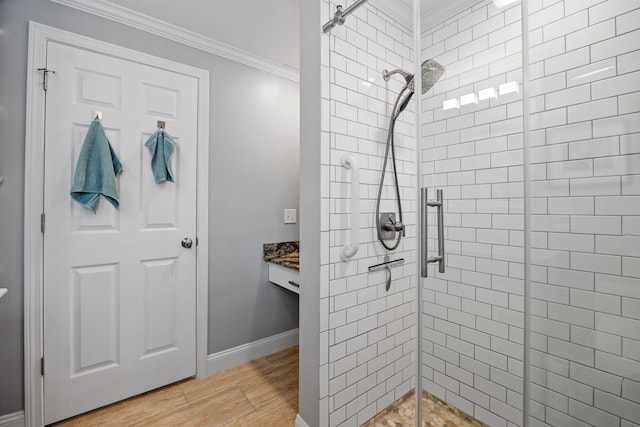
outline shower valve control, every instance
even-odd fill
[[[396,238],[396,233],[400,231],[404,237],[405,231],[405,225],[396,220],[396,214],[394,213],[384,212],[380,214],[380,231],[379,229],[380,237],[384,240],[391,240]]]

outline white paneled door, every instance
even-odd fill
[[[195,318],[196,264],[196,171],[198,82],[196,78],[134,62],[52,42],[47,46],[47,68],[57,73],[49,75],[46,98],[44,211],[46,216],[44,238],[44,383],[45,423],[51,423],[194,375],[196,358]],[[102,197],[95,213],[72,200],[69,193],[78,156],[89,126],[97,111],[102,113],[102,124],[113,148],[123,165],[123,173],[117,178],[121,206],[117,210]],[[155,183],[151,168],[151,156],[144,143],[156,129],[158,119],[166,122],[166,131],[174,137],[177,147],[172,159],[175,182]],[[184,238],[193,239],[193,247],[185,248],[181,243]]]

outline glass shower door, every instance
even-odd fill
[[[529,317],[530,407],[529,425],[538,426],[640,426],[640,3],[631,1],[567,1],[529,2],[528,21],[531,103],[531,148],[529,152],[531,177],[531,256]]]
[[[439,263],[431,263],[420,286],[420,388],[422,395],[422,425],[488,425],[495,427],[522,424],[524,355],[524,212],[522,55],[521,6],[519,2],[498,6],[495,1],[467,1],[444,15],[440,12],[450,6],[445,2],[422,14],[421,60],[433,58],[446,68],[444,76],[421,100],[419,155],[421,170],[421,187],[426,189],[431,206],[427,208],[427,252],[422,257],[440,257],[439,247],[444,243],[444,273],[439,268]],[[443,216],[439,219],[437,195],[442,192]]]

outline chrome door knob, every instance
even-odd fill
[[[184,238],[181,243],[182,247],[189,249],[191,248],[193,244],[192,239],[188,238]]]

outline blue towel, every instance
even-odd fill
[[[70,193],[73,199],[95,212],[100,198],[101,193],[117,210],[119,206],[119,194],[116,182],[116,176],[120,174],[123,168],[117,156],[109,142],[100,121],[95,119],[90,126],[82,146],[78,160]]]
[[[150,151],[152,156],[151,167],[156,183],[160,183],[166,181],[174,182],[173,174],[170,169],[170,159],[175,149],[176,144],[171,137],[163,129],[159,129],[146,141],[145,145]]]

